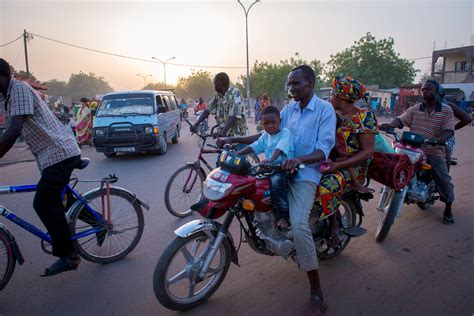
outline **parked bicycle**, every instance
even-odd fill
[[[173,215],[177,217],[186,217],[192,213],[191,206],[200,200],[203,188],[203,183],[208,173],[214,169],[206,160],[202,154],[219,154],[223,151],[214,144],[206,144],[208,138],[213,136],[214,130],[219,126],[216,125],[211,128],[210,134],[206,134],[204,130],[198,130],[196,135],[200,137],[198,144],[200,149],[196,161],[188,162],[173,173],[167,182],[164,195],[165,204],[168,211]],[[259,159],[255,154],[250,154],[246,157],[253,163],[258,163]],[[191,126],[193,125],[187,120],[185,121]],[[208,172],[203,168],[203,164],[207,168]],[[206,146],[213,148],[208,150]]]
[[[137,245],[142,235],[144,228],[144,220],[142,207],[149,210],[148,204],[141,200],[133,193],[123,188],[109,185],[119,181],[115,175],[110,175],[99,180],[91,180],[81,181],[76,177],[72,177],[69,184],[64,188],[61,198],[67,210],[66,216],[70,226],[75,249],[82,258],[92,262],[106,264],[120,260],[130,253]],[[23,264],[24,258],[14,237],[4,225],[0,223],[0,291],[6,286],[14,271],[16,263]],[[24,220],[5,207],[0,204],[0,215],[6,218],[32,234],[40,238],[43,251],[51,255],[52,251],[50,235]],[[38,185],[24,185],[20,186],[0,186],[0,194],[10,194],[36,191]],[[100,186],[83,194],[78,193],[74,187],[80,182],[99,182]],[[84,159],[78,169],[83,169],[88,165],[88,160]]]

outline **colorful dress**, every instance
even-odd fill
[[[376,134],[378,130],[377,121],[375,114],[367,109],[361,109],[357,114],[353,115],[351,119],[343,120],[338,126],[336,130],[336,137],[340,145],[344,151],[350,154],[354,154],[358,152],[360,148],[358,134],[366,134],[364,133]],[[334,213],[338,208],[340,204],[340,195],[348,189],[352,180],[347,169],[341,169],[332,174],[325,174],[321,179],[315,204],[315,207],[320,210],[326,215]],[[365,178],[371,158],[365,161],[360,165],[352,167],[355,172],[358,181],[362,181]]]
[[[90,105],[87,103],[83,104],[77,114],[77,121],[76,128],[77,140],[79,144],[89,144],[92,140],[92,113],[89,107]]]

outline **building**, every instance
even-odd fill
[[[448,95],[452,95],[458,102],[464,97],[469,101],[474,101],[474,45],[470,46],[446,49],[433,51],[432,58],[432,63],[431,76],[444,86]]]

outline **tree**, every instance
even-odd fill
[[[47,81],[43,83],[48,87],[47,94],[50,95],[61,96],[65,96],[67,95],[68,87],[68,83],[64,81],[62,81],[55,79],[54,79]]]
[[[210,99],[214,93],[214,86],[212,77],[211,73],[207,71],[199,70],[197,72],[193,70],[191,75],[187,77],[179,77],[177,84],[175,94],[180,98],[189,98],[196,99],[202,97],[206,99]]]
[[[174,86],[166,84],[163,82],[159,82],[155,83],[149,83],[141,90],[165,90],[174,89]]]
[[[343,73],[353,77],[367,85],[372,84],[376,84],[383,88],[392,88],[404,84],[408,84],[412,83],[418,71],[413,66],[415,62],[399,57],[401,55],[394,50],[394,39],[390,37],[385,39],[377,40],[371,33],[367,33],[360,40],[355,42],[352,46],[334,55],[331,55],[328,63],[327,76],[332,78],[339,74]]]
[[[287,95],[286,83],[288,75],[294,67],[306,64],[313,68],[316,76],[315,91],[326,84],[322,77],[323,71],[323,64],[318,60],[307,61],[302,59],[297,51],[294,56],[289,59],[281,60],[278,64],[276,63],[260,62],[256,61],[250,74],[251,90],[251,96],[254,98],[263,94],[267,94],[270,98],[279,104],[283,102]],[[246,90],[246,76],[241,76],[242,84],[236,84],[244,94]]]
[[[108,82],[104,78],[92,73],[87,74],[82,72],[77,73],[79,74],[72,74],[67,85],[67,95],[72,97],[76,99],[83,97],[93,98],[99,94],[104,94],[113,91]]]

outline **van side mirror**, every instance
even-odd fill
[[[157,113],[160,114],[160,113],[164,113],[166,112],[166,108],[162,106],[159,106],[157,109]]]

